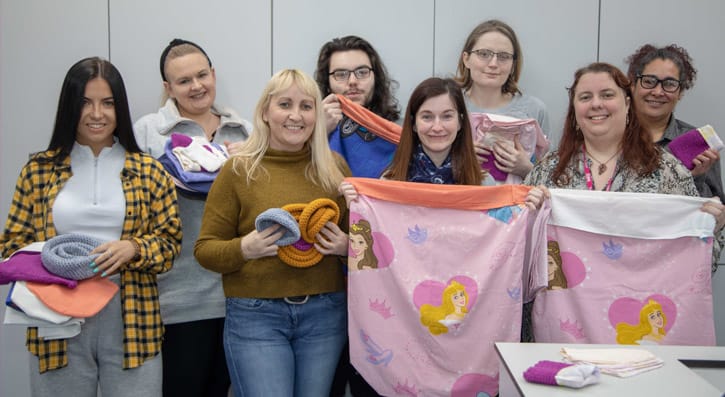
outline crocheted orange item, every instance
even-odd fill
[[[280,247],[278,251],[278,255],[281,260],[290,266],[302,268],[310,267],[318,263],[324,256],[314,248],[315,237],[324,227],[327,222],[337,223],[340,218],[340,211],[337,203],[332,200],[325,198],[314,200],[307,204],[289,204],[281,207],[290,213],[299,223],[302,240],[310,246],[306,251],[297,247],[301,244],[296,244]]]

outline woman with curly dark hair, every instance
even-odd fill
[[[637,113],[643,128],[649,132],[654,142],[664,148],[675,138],[696,127],[674,117],[675,107],[686,91],[693,87],[697,72],[687,51],[674,43],[664,47],[657,47],[651,44],[645,44],[626,59],[629,65],[628,76],[632,82],[633,101],[636,105]],[[698,191],[702,197],[719,197],[721,201],[725,202],[721,178],[721,169],[718,152],[710,149],[698,155],[693,161],[695,168],[691,171]]]

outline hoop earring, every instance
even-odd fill
[[[629,124],[629,114],[627,114],[626,117],[625,123],[627,127]]]

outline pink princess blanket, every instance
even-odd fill
[[[522,280],[527,263],[534,257],[545,262],[545,211],[531,212],[522,205],[529,187],[514,185],[492,187],[439,185],[356,178],[348,178],[361,197],[350,205],[349,251],[348,264],[350,358],[354,366],[379,394],[392,396],[495,396],[498,391],[498,363],[493,345],[494,341],[520,341],[522,298],[526,293]],[[540,240],[540,250],[528,250],[527,240]]]
[[[551,216],[547,230],[548,264],[547,287],[536,296],[532,317],[536,342],[567,343],[697,345],[715,345],[715,339],[711,279],[712,232],[715,224],[714,217],[699,210],[706,199],[672,195],[564,190],[551,189]]]

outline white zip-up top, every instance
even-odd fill
[[[82,145],[76,142],[71,151],[71,177],[59,192],[52,208],[53,222],[59,234],[76,233],[91,235],[104,241],[118,240],[121,236],[126,207],[125,196],[122,188],[121,175],[125,160],[125,149],[116,141],[112,147],[103,148],[96,158],[90,147]]]

